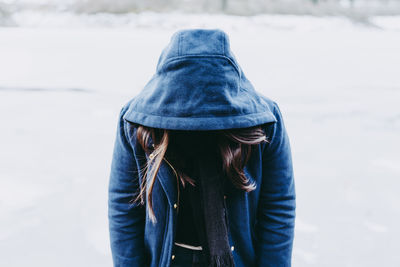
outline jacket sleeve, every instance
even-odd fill
[[[110,242],[114,266],[121,267],[145,266],[144,237],[145,212],[143,207],[130,202],[137,192],[139,185],[138,169],[133,148],[126,133],[126,124],[122,117],[126,111],[125,105],[120,112],[112,159],[108,190],[108,212],[109,226]]]
[[[262,182],[258,207],[257,224],[256,228],[258,241],[257,244],[257,266],[270,267],[291,267],[292,248],[294,237],[296,199],[294,178],[291,151],[289,140],[279,107],[275,102],[274,112],[278,122],[269,124],[266,130],[268,139],[270,142],[265,145],[262,158]]]

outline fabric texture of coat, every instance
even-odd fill
[[[229,46],[229,39],[226,33],[218,29],[188,29],[175,32],[162,52],[158,62],[156,72],[140,93],[127,102],[120,111],[110,173],[108,207],[110,241],[114,266],[144,266],[159,267],[170,266],[174,252],[174,240],[177,224],[178,183],[172,169],[162,161],[153,190],[153,206],[157,222],[153,224],[146,213],[145,207],[130,202],[139,188],[148,156],[141,147],[136,137],[137,128],[132,126],[135,123],[151,127],[175,130],[214,130],[240,128],[262,125],[268,140],[252,151],[250,159],[244,170],[247,177],[258,185],[254,191],[246,192],[229,185],[225,189],[227,211],[229,222],[229,240],[236,266],[287,267],[291,265],[296,209],[296,197],[290,143],[280,110],[276,102],[256,91],[244,74]]]

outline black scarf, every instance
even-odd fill
[[[196,186],[190,188],[191,201],[194,219],[199,236],[203,249],[208,259],[210,267],[235,267],[233,256],[229,244],[228,234],[229,228],[223,189],[225,180],[220,167],[221,165],[217,158],[207,153],[199,153],[191,169],[196,178]]]

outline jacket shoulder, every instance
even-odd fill
[[[130,130],[134,130],[136,128],[137,124],[130,121],[127,118],[132,108],[132,105],[136,98],[136,97],[137,96],[133,97],[123,104],[123,105],[120,111],[120,119],[126,127],[130,129]]]
[[[286,130],[284,124],[284,120],[278,103],[275,101],[265,96],[261,95],[262,99],[266,102],[274,116],[276,120],[272,122],[268,123],[262,125],[262,129],[265,133],[267,140],[263,149],[266,147],[270,147],[274,142],[276,143],[281,137],[281,135],[285,135],[286,134]]]
[[[123,104],[121,110],[121,114],[122,118],[126,119],[125,118],[125,115],[131,107],[132,103],[136,98],[138,96],[134,96],[136,97],[133,97],[127,101]]]
[[[258,94],[262,100],[266,103],[271,111],[273,111],[276,109],[274,108],[278,106],[278,105],[275,101],[268,97],[258,92]],[[276,115],[275,112],[274,115]]]
[[[124,103],[120,109],[119,118],[118,116],[119,126],[122,130],[121,134],[123,134],[126,140],[133,149],[136,144],[136,138],[135,140],[137,128],[137,124],[131,122],[125,119],[128,113],[134,98],[131,98],[130,100]]]
[[[268,128],[281,120],[281,116],[279,108],[279,106],[276,101],[275,101],[268,97],[260,93],[258,93],[258,94],[263,101],[265,102],[269,109],[273,114],[275,118],[275,121],[264,124],[263,125],[264,127],[262,128]]]

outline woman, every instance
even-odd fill
[[[228,36],[222,30],[189,29],[176,32],[160,56],[155,74],[140,93],[123,106],[120,113],[111,169],[109,188],[109,230],[114,266],[271,266],[275,267],[291,266],[291,259],[295,220],[295,188],[289,140],[278,105],[273,101],[257,92],[247,79],[230,49]]]

